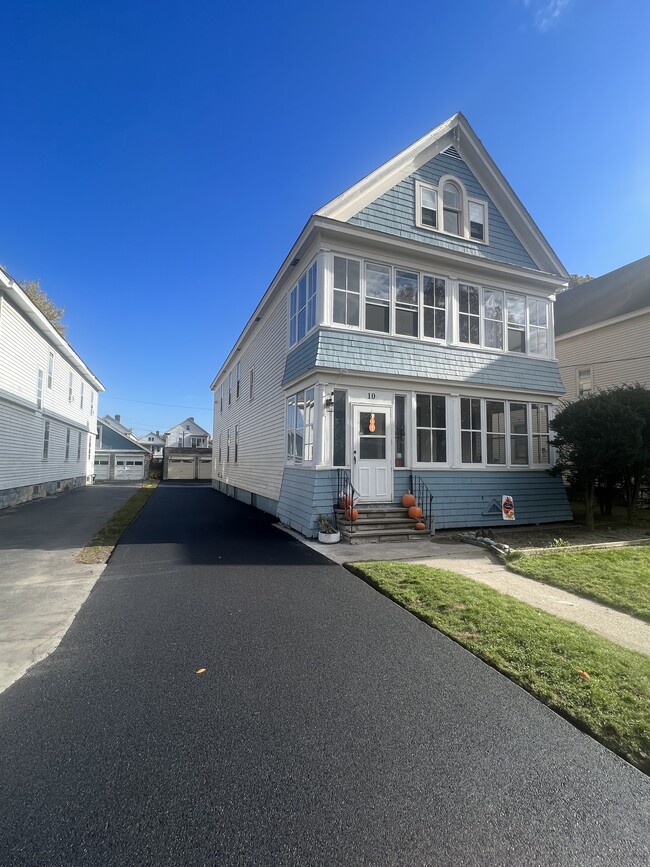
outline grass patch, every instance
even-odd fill
[[[565,552],[558,548],[547,553],[525,554],[515,561],[507,560],[508,566],[512,571],[541,582],[546,583],[597,601],[650,622],[650,545],[606,550],[587,550],[576,552]]]
[[[130,525],[140,512],[158,485],[158,480],[146,480],[143,485],[111,518],[107,523],[79,553],[75,558],[75,562],[85,564],[97,564],[106,563],[124,531]]]
[[[426,622],[443,632],[510,678],[541,701],[646,773],[650,773],[650,658],[620,647],[575,624],[564,621],[462,576],[426,566],[391,562],[350,563],[347,568]]]

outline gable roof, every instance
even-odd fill
[[[144,444],[148,443],[149,438],[152,438],[154,445],[158,444],[162,445],[166,444],[164,438],[159,434],[151,430],[149,433],[145,435],[138,438],[138,442]]]
[[[462,113],[457,113],[317,211],[316,215],[342,221],[346,221],[449,147],[454,147],[490,197],[519,240],[540,269],[567,278],[567,271],[513,190],[488,153]]]
[[[107,414],[97,420],[100,422],[122,436],[136,442],[137,438],[133,434],[132,430],[123,425],[115,418]]]
[[[187,429],[187,425],[189,425],[189,430],[191,434],[210,436],[209,432],[205,430],[199,425],[195,421],[193,417],[189,417],[173,426],[165,432],[165,436],[167,436],[177,428]]]
[[[650,255],[559,294],[555,304],[555,329],[556,337],[636,312],[650,307]]]
[[[148,454],[150,449],[139,443],[131,434],[122,432],[127,429],[120,430],[111,423],[110,416],[98,420],[98,433],[101,426],[110,432],[108,440],[117,438],[118,442],[122,440],[126,443],[122,448],[127,448],[132,451],[140,450]],[[120,448],[112,444],[106,445],[104,442],[104,435],[102,434],[100,440],[102,444],[101,448],[96,449],[96,451],[111,451],[120,450]],[[119,424],[118,427],[123,427]]]

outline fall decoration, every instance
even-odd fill
[[[414,519],[418,519],[422,517],[422,509],[416,505],[412,505],[408,510],[408,514],[409,518]]]
[[[401,499],[402,505],[406,508],[416,505],[416,501],[414,495],[410,492],[404,494]]]

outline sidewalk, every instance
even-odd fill
[[[650,656],[650,624],[631,616],[559,589],[510,572],[503,564],[497,563],[491,554],[477,547],[464,543],[380,543],[351,545],[347,543],[328,545],[298,536],[307,545],[337,563],[357,562],[379,560],[408,561],[458,573],[488,585],[497,590],[563,619],[575,622],[621,646]]]
[[[57,646],[106,565],[83,565],[74,563],[75,554],[100,530],[119,507],[130,498],[140,486],[141,482],[125,482],[82,487],[56,496],[29,502],[14,508],[0,511],[0,693],[16,681],[34,664],[49,655]]]

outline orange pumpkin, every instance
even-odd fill
[[[416,501],[414,495],[410,492],[404,494],[401,499],[402,505],[406,508],[416,505]]]
[[[343,494],[340,498],[339,502],[340,508],[344,510],[353,506],[353,499],[351,496]]]
[[[408,514],[409,518],[414,519],[418,519],[422,517],[422,509],[416,505],[412,505],[408,510]]]
[[[422,530],[426,529],[426,525],[421,521],[418,521],[415,525],[415,529],[418,530]]]
[[[346,521],[356,521],[359,516],[359,511],[353,508],[349,507],[345,511],[344,516]]]

